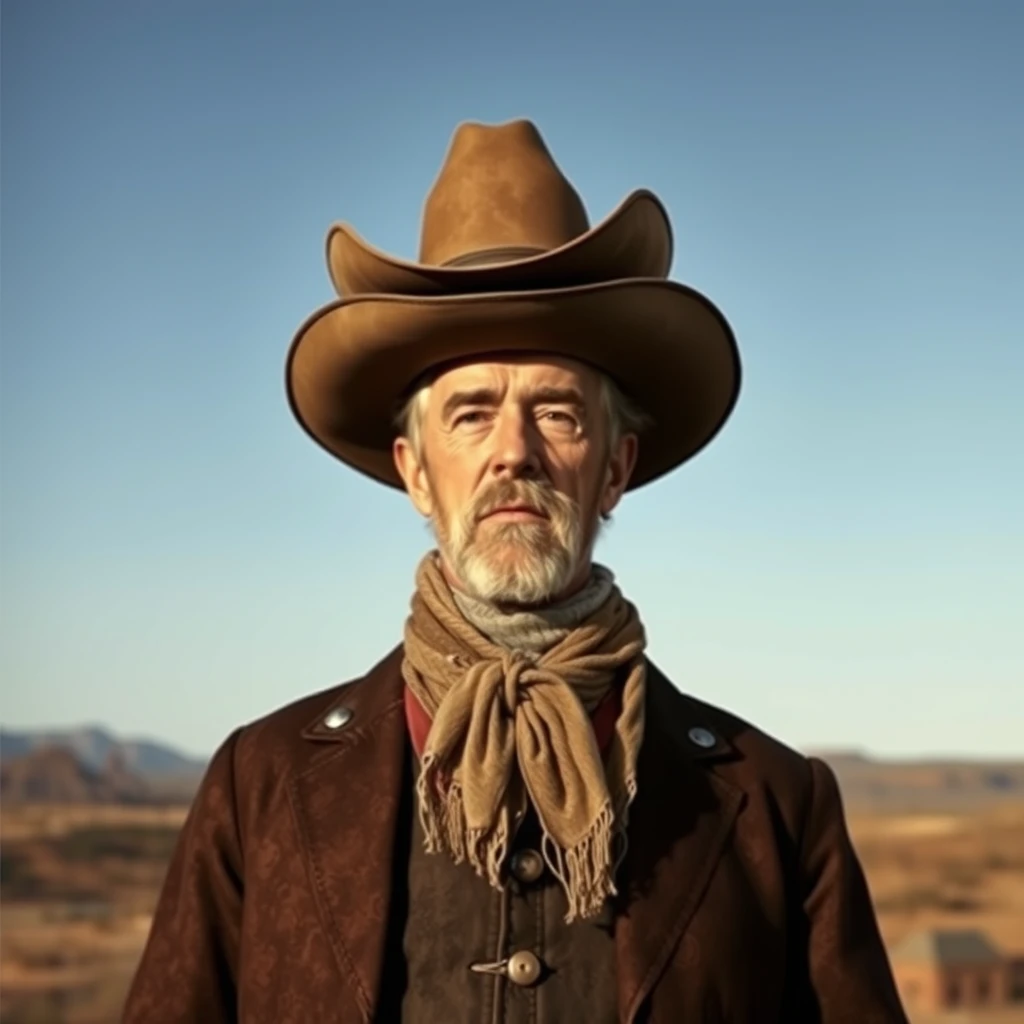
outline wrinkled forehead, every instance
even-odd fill
[[[531,391],[552,389],[578,392],[588,401],[598,399],[600,388],[600,377],[596,370],[579,361],[554,355],[513,354],[483,358],[468,359],[444,368],[434,377],[430,387],[429,404],[442,403],[454,392],[485,390],[495,391],[512,400],[529,395]]]

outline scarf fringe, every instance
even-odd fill
[[[428,853],[447,852],[456,863],[468,862],[480,876],[486,878],[493,887],[500,888],[502,883],[502,871],[508,848],[508,824],[502,819],[496,827],[489,829],[469,829],[466,822],[462,789],[457,779],[443,787],[434,755],[428,753],[424,756],[416,786],[420,821],[425,837],[425,848]]]
[[[608,800],[586,834],[570,849],[562,849],[547,829],[543,830],[541,848],[546,864],[565,892],[568,905],[565,923],[599,914],[607,898],[619,894],[614,879],[627,851],[626,834],[629,807],[636,793],[636,779],[632,776],[625,780],[625,797],[617,811]],[[455,779],[444,788],[434,755],[429,753],[424,756],[416,786],[420,818],[427,853],[447,853],[456,864],[467,862],[494,887],[500,889],[509,840],[507,821],[502,819],[496,827],[489,829],[467,829],[461,787]],[[617,844],[620,848],[617,857],[613,852]]]
[[[428,753],[423,757],[420,774],[416,784],[420,822],[425,838],[425,848],[428,853],[448,851],[456,863],[461,863],[467,859],[466,825],[461,785],[456,781],[451,781],[447,787],[443,787],[434,754]]]
[[[611,851],[611,840],[615,822],[615,816],[609,801],[584,837],[572,848],[564,851],[546,831],[542,841],[542,853],[549,868],[559,881],[567,897],[568,907],[564,921],[569,924],[578,919],[591,917],[600,912],[607,898],[618,894],[614,882]]]

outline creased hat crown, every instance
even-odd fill
[[[426,200],[423,213],[420,262],[436,266],[464,266],[511,261],[557,249],[590,230],[589,221],[580,196],[556,164],[536,127],[529,121],[519,120],[500,125],[461,124],[453,136],[444,164]]]

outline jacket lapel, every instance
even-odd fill
[[[370,1024],[378,1004],[390,908],[395,842],[408,742],[401,671],[402,648],[397,648],[364,678],[340,689],[301,736],[317,747],[305,766],[288,782],[291,804],[321,920],[340,973],[351,987],[355,1014]],[[665,968],[695,912],[724,849],[742,800],[742,792],[712,773],[711,764],[734,753],[725,738],[697,719],[693,707],[654,666],[649,665],[648,727],[640,759],[638,795],[631,812],[629,842],[615,938],[620,1022],[631,1024]],[[350,1019],[339,1007],[340,1019]]]
[[[743,798],[742,792],[710,771],[712,762],[734,754],[727,740],[695,715],[695,706],[685,699],[657,669],[648,664],[647,730],[638,767],[638,792],[630,816],[629,849],[623,868],[624,881],[616,930],[616,951],[620,1024],[632,1024],[691,921],[723,851]]]
[[[314,722],[301,733],[304,739],[319,746],[306,765],[289,783],[290,799],[321,921],[340,972],[351,987],[360,1020],[371,1022],[378,1002],[391,895],[393,854],[408,734],[402,697],[401,651],[399,647],[362,679],[341,689]],[[352,1020],[351,1012],[339,1007],[339,1019]]]

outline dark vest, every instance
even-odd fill
[[[609,907],[599,918],[565,924],[566,896],[540,857],[540,828],[531,812],[514,839],[504,890],[495,890],[466,863],[456,865],[446,854],[426,854],[413,791],[414,753],[409,749],[401,820],[407,823],[400,838],[394,891],[403,897],[395,901],[385,985],[390,987],[378,1019],[413,1024],[456,1022],[470,1024],[561,1024],[568,1021],[585,1021],[589,1024],[617,1024],[617,1007],[613,913]]]

